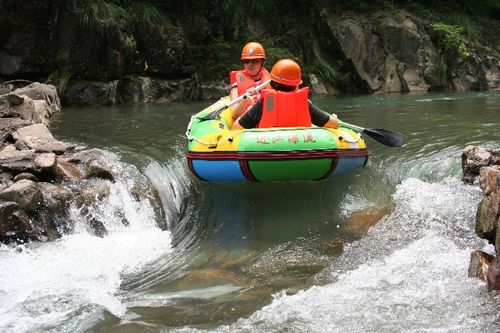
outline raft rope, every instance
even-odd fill
[[[194,117],[195,118],[197,118],[197,115],[193,115],[187,129],[185,134],[188,140],[193,141],[193,140],[199,143],[211,147],[209,146],[215,146],[221,143],[227,142],[231,142],[234,140],[234,136],[230,136],[223,140],[221,140],[214,142],[209,142],[203,141],[194,136],[193,136],[189,134],[191,130]],[[219,124],[223,125],[223,123],[219,121]],[[238,135],[240,134],[242,133],[238,133]]]
[[[235,136],[229,136],[223,140],[220,140],[213,142],[204,141],[194,136],[190,135],[191,130],[194,117],[197,118],[197,115],[193,115],[187,129],[185,133],[186,136],[189,141],[195,141],[203,145],[209,146],[216,146],[219,144],[226,142],[232,142]],[[356,148],[356,144],[361,138],[361,133],[354,132],[358,135],[354,136],[348,132],[344,130],[339,128],[340,133],[337,133],[330,131],[332,134],[336,135],[339,140],[344,140],[348,142],[352,148]],[[240,135],[244,132],[240,132],[235,135]],[[224,123],[220,122],[218,123],[222,125]]]

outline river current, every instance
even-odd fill
[[[58,139],[106,150],[109,158],[119,162],[121,178],[112,185],[110,196],[84,214],[73,207],[67,217],[80,225],[91,215],[104,222],[109,233],[100,239],[81,227],[53,242],[12,246],[0,245],[0,332],[422,332],[500,332],[500,297],[486,291],[485,282],[467,277],[470,253],[479,248],[491,253],[494,248],[474,235],[475,213],[482,194],[477,185],[466,185],[461,182],[461,151],[469,144],[500,148],[500,92],[469,92],[346,97],[317,97],[312,101],[322,109],[336,113],[343,121],[365,127],[384,128],[405,134],[406,144],[400,148],[389,148],[365,136],[370,156],[366,167],[337,178],[318,182],[234,184],[208,184],[195,179],[187,169],[185,130],[190,116],[211,103],[199,102],[186,104],[66,108],[51,120],[51,130]],[[152,184],[158,192],[164,214],[159,216],[153,202],[135,197],[130,188],[130,178]]]

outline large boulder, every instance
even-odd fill
[[[463,149],[462,156],[462,170],[463,172],[462,181],[466,182],[471,184],[478,181],[480,173],[481,168],[486,166],[495,165],[500,165],[500,150],[496,149],[492,150],[481,147],[470,145]]]
[[[47,124],[49,119],[53,113],[60,111],[61,107],[59,98],[55,87],[51,85],[37,83],[33,83],[25,87],[17,89],[12,92],[0,96],[0,116],[3,122],[2,127],[3,131],[11,130],[15,129],[19,126],[35,123],[42,123]],[[3,137],[7,136],[3,133]]]
[[[324,9],[322,13],[325,35],[330,35],[330,39],[324,38],[323,48],[330,51],[337,50],[342,61],[346,62],[348,70],[352,71],[354,84],[363,91],[372,93],[428,91],[442,89],[465,90],[500,89],[500,60],[491,55],[496,52],[485,52],[483,46],[464,38],[463,41],[469,51],[469,56],[455,52],[445,53],[437,45],[442,38],[434,36],[433,31],[429,24],[404,10],[389,13],[383,12],[376,13],[370,18],[350,17],[346,15],[341,17]],[[438,71],[438,62],[443,60],[444,56],[447,64],[446,76]]]
[[[14,183],[10,186],[0,191],[0,199],[17,203],[22,209],[28,212],[32,212],[36,209],[43,205],[43,195],[38,187],[37,183],[27,179],[23,179]]]
[[[343,20],[334,15],[326,15],[326,22],[337,45],[343,57],[350,63],[349,67],[353,68],[368,92],[426,91],[433,85],[443,84],[435,79],[433,64],[436,59],[436,51],[429,36],[419,21],[403,10],[399,15],[391,15],[380,13],[374,15],[374,26],[364,25],[358,21],[348,18]]]
[[[39,240],[40,234],[33,224],[29,216],[17,203],[10,201],[0,200],[0,242],[4,243],[15,242],[23,242],[29,240]]]
[[[478,271],[478,267],[482,265],[488,286],[488,290],[500,290],[500,186],[500,151],[495,149],[490,149],[474,146],[467,146],[464,150],[462,155],[463,181],[469,183],[477,183],[479,180],[479,185],[485,195],[479,204],[476,216],[476,220],[475,231],[477,235],[495,246],[496,257],[483,260],[486,256],[476,251],[471,256],[470,271]]]

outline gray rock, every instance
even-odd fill
[[[35,156],[34,150],[24,150],[20,151],[15,149],[14,145],[7,146],[0,151],[0,164],[3,169],[11,171],[16,174],[23,172],[29,172],[34,173],[38,172],[37,167],[34,162]]]
[[[39,182],[39,179],[34,175],[30,173],[24,172],[23,173],[17,174],[13,179],[14,182],[21,181],[19,180],[25,179],[30,180],[34,182]]]
[[[50,142],[43,144],[37,146],[35,152],[40,153],[38,152],[45,153],[54,153],[57,155],[61,155],[68,151],[69,150],[74,148],[76,146],[73,144],[66,143],[59,141],[52,141],[54,142]]]
[[[469,266],[468,273],[468,277],[472,277],[482,279],[480,280],[486,281],[486,277],[488,270],[489,266],[493,260],[494,256],[484,252],[480,250],[476,250],[471,253]]]
[[[85,162],[85,178],[92,178],[92,177],[111,180],[113,182],[115,178],[112,172],[111,168],[104,159],[100,158],[90,159]]]
[[[35,182],[25,179],[19,181],[14,183],[10,186],[0,191],[0,199],[7,201],[11,201],[16,202],[24,211],[31,212],[43,205],[43,196],[40,190]]]
[[[65,158],[61,157],[57,157],[56,168],[56,174],[57,178],[61,180],[70,179],[74,179],[79,180],[83,179],[83,170],[80,168],[75,164],[70,162]]]
[[[45,144],[54,142],[56,141],[48,129],[44,124],[39,123],[31,125],[25,127],[19,128],[13,135],[16,140],[23,140],[26,145],[31,149],[35,149],[40,146]]]
[[[5,201],[0,200],[0,242],[6,243],[12,241],[16,242],[29,240],[38,239],[40,235],[32,223],[29,217],[23,209],[15,202]]]
[[[35,158],[35,165],[39,168],[41,172],[49,173],[55,175],[56,173],[55,166],[56,168],[56,155],[53,153],[40,153],[42,154],[38,154]]]
[[[491,195],[483,198],[478,207],[476,218],[476,222],[475,231],[478,236],[484,239],[487,239],[491,244],[495,244],[495,240],[497,229],[497,219],[499,211],[500,205],[500,196]]]
[[[479,175],[481,167],[492,165],[497,159],[500,154],[500,152],[495,150],[489,150],[481,147],[473,146],[467,146],[462,153],[462,168],[463,174],[462,181],[466,182],[471,184],[478,180]]]
[[[53,112],[61,111],[61,106],[59,98],[56,87],[52,85],[39,83],[40,82],[35,82],[27,86],[14,90],[13,93],[17,95],[24,95],[28,97],[33,100],[38,100],[45,101],[51,110],[48,115],[50,116]]]
[[[106,181],[98,181],[94,181],[84,184],[75,195],[75,199],[74,202],[77,208],[81,208],[82,207],[91,205],[96,201],[102,200],[110,194],[110,183]]]
[[[490,167],[489,166],[480,168],[479,183],[484,195],[490,195],[496,189],[500,189],[500,165],[495,165]]]
[[[49,212],[54,214],[63,213],[64,211],[69,205],[74,196],[74,194],[68,187],[58,184],[57,185],[45,182],[40,182],[38,185],[43,195],[44,206]]]

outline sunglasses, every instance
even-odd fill
[[[251,64],[256,64],[260,62],[260,59],[244,59],[246,60],[242,60],[243,65],[244,64],[248,64],[253,63]]]

